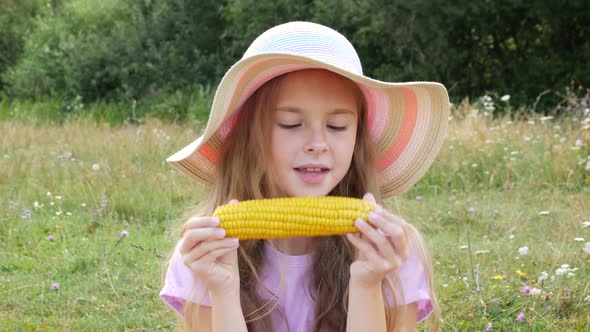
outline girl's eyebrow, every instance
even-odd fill
[[[352,110],[343,108],[335,108],[329,112],[329,115],[345,114],[349,114],[353,115],[357,114]],[[296,113],[302,113],[302,110],[297,107],[285,106],[283,107],[278,107],[274,110],[277,111],[287,112]]]

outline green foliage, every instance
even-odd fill
[[[18,1],[12,0],[4,0],[0,2],[0,92],[3,88],[3,74],[10,66],[14,66],[19,60],[23,50],[24,42],[27,35],[32,32],[34,19],[46,9],[50,10],[57,1],[29,0],[22,0]]]
[[[443,82],[455,98],[477,97],[487,94],[512,95],[511,105],[555,106],[560,98],[557,92],[572,83],[590,87],[590,19],[587,1],[578,0],[562,3],[544,0],[526,1],[462,1],[450,3],[442,0],[393,1],[371,0],[362,1],[338,0],[255,1],[157,0],[105,1],[71,0],[39,17],[32,32],[28,34],[24,45],[14,49],[22,49],[22,56],[3,79],[8,97],[62,96],[71,99],[80,96],[85,103],[106,98],[142,100],[162,91],[169,93],[197,84],[215,86],[223,74],[243,53],[252,40],[263,31],[279,23],[296,20],[306,20],[325,24],[340,31],[349,38],[358,50],[367,75],[387,81],[429,80]],[[6,32],[18,43],[25,35],[22,29],[17,33]],[[0,25],[8,24],[5,17],[16,17],[21,14],[0,15]]]
[[[122,100],[102,100],[89,104],[85,104],[80,96],[70,99],[51,98],[25,99],[0,99],[0,121],[20,121],[39,124],[48,123],[62,123],[71,119],[89,119],[96,123],[106,123],[114,125],[142,123],[148,117],[161,119],[170,122],[189,122],[206,123],[213,95],[210,87],[193,85],[170,93],[161,92],[148,99],[126,101]]]
[[[21,97],[35,97],[44,95],[64,97],[70,99],[80,96],[84,101],[92,101],[102,98],[114,98],[135,99],[148,98],[159,91],[172,91],[206,81],[208,77],[216,75],[215,55],[208,50],[217,48],[215,41],[220,32],[214,30],[217,25],[205,15],[199,15],[200,10],[206,11],[212,6],[209,2],[185,1],[120,1],[116,0],[100,1],[73,0],[64,4],[60,14],[45,16],[38,20],[36,29],[26,42],[23,60],[9,72],[10,95]]]

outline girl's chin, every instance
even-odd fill
[[[328,188],[323,187],[325,186],[315,188],[311,188],[299,186],[299,187],[294,190],[289,191],[291,197],[306,197],[311,196],[316,197],[320,197],[328,195],[332,189]]]

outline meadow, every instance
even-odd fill
[[[164,162],[165,158],[195,138],[204,128],[203,120],[193,119],[177,123],[147,117],[119,125],[77,115],[56,121],[15,114],[14,105],[1,104],[0,116],[0,331],[135,331],[176,330],[177,315],[158,298],[166,261],[178,236],[182,213],[202,198],[204,190]],[[590,331],[590,117],[587,98],[573,101],[563,113],[543,114],[507,111],[502,115],[492,116],[493,101],[485,99],[453,106],[448,136],[439,155],[426,176],[411,190],[385,202],[385,206],[420,228],[432,252],[436,289],[442,309],[442,331]],[[428,330],[428,324],[420,324],[419,329]]]

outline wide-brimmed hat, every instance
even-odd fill
[[[273,27],[262,34],[251,44],[242,58],[227,71],[217,88],[206,127],[202,136],[166,160],[175,167],[205,186],[212,184],[215,176],[218,153],[223,142],[235,123],[237,112],[248,98],[263,84],[273,78],[289,72],[306,69],[325,69],[348,78],[358,85],[366,98],[368,115],[368,130],[377,152],[376,165],[382,197],[386,198],[407,190],[421,178],[430,166],[439,151],[446,133],[449,113],[449,97],[443,84],[432,82],[387,83],[364,76],[359,58],[354,48],[346,38],[335,30],[319,24],[307,22],[290,22]]]

